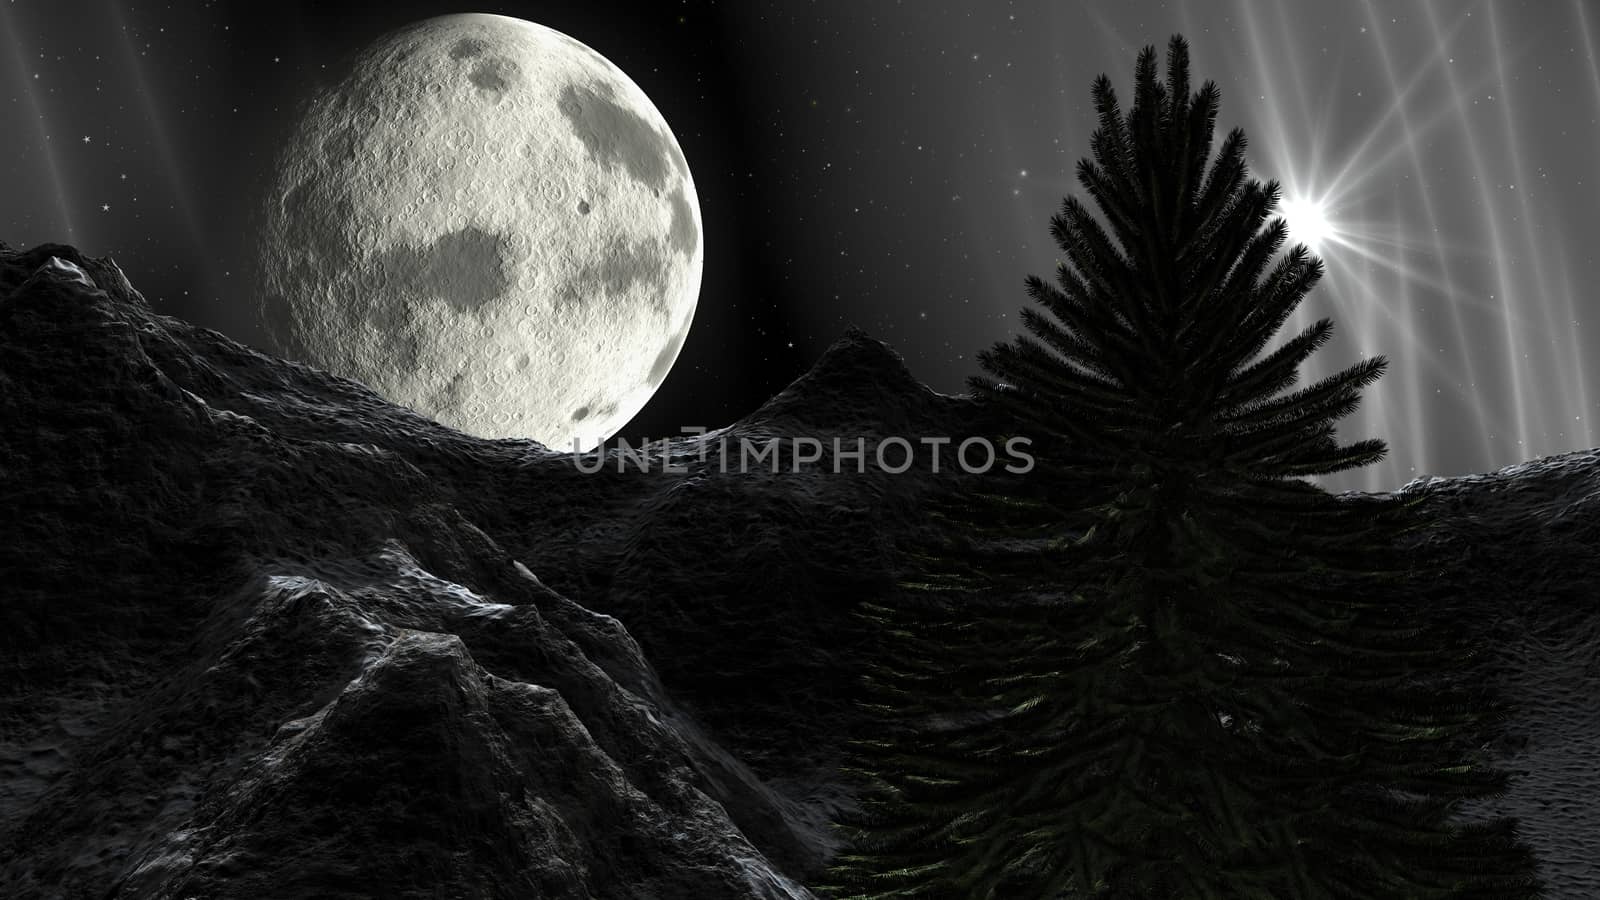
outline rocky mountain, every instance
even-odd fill
[[[1420,539],[1442,548],[1446,564],[1423,602],[1426,614],[1452,616],[1472,626],[1472,657],[1463,663],[1475,676],[1496,682],[1512,704],[1501,744],[1506,766],[1515,774],[1507,792],[1481,810],[1514,816],[1541,862],[1549,898],[1600,898],[1600,767],[1600,451],[1580,451],[1512,466],[1491,474],[1414,480],[1401,491],[1424,498],[1423,511],[1433,519],[1432,529]]]
[[[470,438],[382,400],[360,385],[266,355],[151,310],[113,263],[52,245],[0,252],[0,897],[390,897],[797,898],[831,851],[830,816],[851,800],[837,769],[867,638],[851,611],[860,600],[896,588],[896,545],[924,528],[923,501],[955,472],[933,473],[925,455],[904,475],[823,460],[792,471],[797,438],[961,436],[980,430],[973,404],[920,386],[887,346],[853,331],[806,375],[745,419],[703,437],[678,439],[645,455],[576,458],[529,442]],[[1474,676],[1499,679],[1517,702],[1504,753],[1522,775],[1497,805],[1521,817],[1557,897],[1598,896],[1600,692],[1595,687],[1599,456],[1574,453],[1483,476],[1413,482],[1437,522],[1425,536],[1453,558],[1418,614],[1466,616],[1481,636]],[[777,440],[781,469],[719,465],[721,449]]]

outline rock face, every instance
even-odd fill
[[[113,266],[56,246],[0,257],[0,497],[0,567],[6,586],[0,619],[6,674],[0,686],[0,897],[808,897],[794,876],[817,867],[823,843],[804,812],[715,743],[675,704],[619,620],[576,605],[535,576],[553,558],[581,556],[625,486],[587,496],[570,462],[533,445],[474,441],[384,404],[355,385],[255,354],[216,335],[153,315]],[[519,555],[472,518],[475,506],[501,506],[511,522],[548,523],[514,531],[530,547],[567,525],[578,531],[537,559]],[[566,462],[567,481],[539,475]]]
[[[111,263],[49,246],[0,252],[0,783],[0,897],[415,897],[800,898],[833,846],[826,822],[850,798],[835,769],[852,727],[864,636],[851,611],[860,600],[896,587],[896,543],[919,533],[923,501],[955,473],[932,474],[926,454],[905,475],[824,459],[792,472],[796,438],[962,436],[979,430],[972,404],[921,387],[886,346],[851,332],[795,384],[734,426],[652,451],[648,471],[614,453],[596,473],[528,441],[474,439],[386,403],[357,384],[254,352],[215,333],[154,314]],[[1600,456],[1577,453],[1489,475],[1408,484],[1438,521],[1425,535],[1454,559],[1426,600],[1432,611],[1465,616],[1479,631],[1475,674],[1499,680],[1517,702],[1506,753],[1522,776],[1494,808],[1520,816],[1557,898],[1600,896],[1600,872],[1587,851],[1600,842],[1600,703],[1596,675]],[[781,468],[737,472],[740,442],[776,441]]]
[[[1423,509],[1435,522],[1423,539],[1444,550],[1446,566],[1428,600],[1437,611],[1462,618],[1474,628],[1475,674],[1497,683],[1511,703],[1504,763],[1515,775],[1506,794],[1483,806],[1482,811],[1518,817],[1522,834],[1537,852],[1550,898],[1600,898],[1600,740],[1600,451],[1583,451],[1545,458],[1484,475],[1419,479],[1403,487],[1402,493],[1423,497]]]

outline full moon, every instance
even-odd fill
[[[504,16],[472,14],[429,18],[381,38],[354,59],[347,74],[311,100],[273,170],[262,210],[260,313],[274,350],[365,384],[380,394],[463,431],[485,437],[530,437],[556,449],[589,449],[615,432],[643,407],[672,368],[690,328],[700,288],[703,252],[699,202],[685,157],[663,117],[636,84],[595,50],[550,28]]]

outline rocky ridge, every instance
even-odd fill
[[[833,846],[826,822],[850,798],[836,772],[865,639],[850,611],[862,599],[895,589],[895,545],[922,529],[921,503],[948,474],[868,470],[724,471],[714,462],[721,442],[964,434],[979,430],[973,404],[920,386],[887,346],[851,331],[802,378],[737,424],[656,449],[651,470],[581,472],[572,457],[526,441],[474,439],[385,402],[358,384],[256,352],[221,335],[153,312],[113,263],[52,244],[0,256],[0,824],[0,897],[801,897]],[[1516,702],[1506,758],[1521,775],[1493,807],[1519,816],[1557,898],[1600,895],[1600,870],[1587,852],[1600,838],[1600,703],[1596,677],[1600,455],[1579,452],[1475,477],[1419,480],[1407,486],[1437,521],[1425,536],[1452,560],[1424,603],[1474,624],[1481,677],[1498,679]]]

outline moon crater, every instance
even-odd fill
[[[498,15],[451,15],[421,22],[381,38],[354,60],[344,78],[311,100],[278,161],[263,210],[261,315],[279,351],[363,382],[385,396],[475,435],[531,437],[556,448],[593,447],[637,413],[671,369],[690,328],[700,286],[703,252],[698,199],[687,161],[659,111],[627,76],[593,50],[548,28]]]

